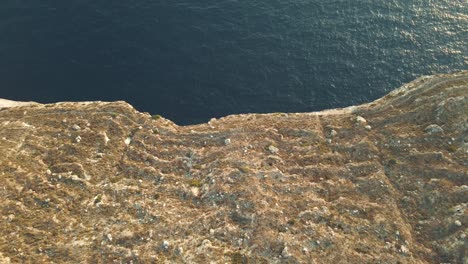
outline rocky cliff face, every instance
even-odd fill
[[[338,110],[296,114],[251,114],[230,116],[201,125],[181,127],[163,118],[138,112],[125,102],[102,102],[10,105],[0,111],[0,263],[306,263],[467,263],[466,250],[468,186],[468,71],[455,74],[423,77],[370,104]]]

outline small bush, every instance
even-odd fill
[[[194,187],[200,187],[204,184],[200,181],[202,180],[196,179],[191,179],[189,182],[189,186]]]
[[[101,202],[102,200],[102,196],[103,195],[99,194],[95,197],[94,202],[94,204],[97,204]]]
[[[455,145],[449,145],[447,148],[448,151],[454,153],[452,152],[456,152],[458,149],[459,148]]]
[[[248,261],[246,257],[240,253],[238,252],[231,254],[231,263],[234,264],[243,264],[248,263]]]
[[[391,166],[393,166],[397,164],[397,161],[395,159],[391,159],[388,161],[388,165]]]
[[[450,190],[456,186],[454,182],[453,182],[448,179],[440,179],[439,183],[438,181],[438,186],[443,189],[447,189]]]
[[[325,153],[330,152],[330,148],[322,144],[317,147],[320,152],[321,153]]]
[[[243,173],[250,173],[251,171],[251,169],[247,166],[243,165],[243,166],[238,167],[238,170]]]

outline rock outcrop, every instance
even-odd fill
[[[468,187],[468,72],[420,78],[369,104],[341,109],[310,113],[243,114],[212,120],[206,124],[181,127],[161,117],[138,112],[125,102],[96,102],[14,105],[0,111],[0,263],[443,263],[467,263],[466,250]]]

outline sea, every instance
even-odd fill
[[[238,113],[307,112],[366,103],[376,99],[405,83],[423,75],[454,72],[468,69],[468,1],[464,0],[114,0],[110,1],[94,0],[1,0],[0,5],[0,98],[47,103],[61,101],[106,101],[125,100],[141,111],[161,115],[180,125],[197,124],[211,119]]]

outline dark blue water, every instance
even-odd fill
[[[227,1],[215,0],[73,0],[65,1],[1,0],[0,5],[0,98],[46,102],[70,100],[126,100],[140,110],[163,115],[180,124],[196,123],[233,113],[258,112],[298,112],[340,107],[371,101],[383,95],[392,89],[419,76],[467,69],[468,57],[468,3],[461,0],[234,0]]]

